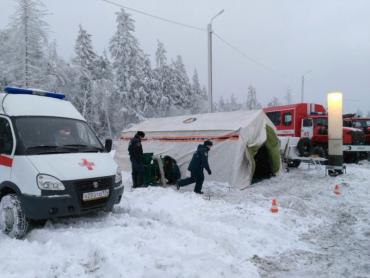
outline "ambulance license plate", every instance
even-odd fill
[[[109,189],[104,190],[91,192],[89,192],[83,193],[82,199],[84,200],[82,201],[90,201],[99,199],[106,198],[109,196]]]

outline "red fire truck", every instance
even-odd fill
[[[357,118],[355,114],[352,114],[348,115],[344,115],[343,120],[343,125],[347,127],[352,127],[356,128],[361,129],[364,131],[365,135],[365,143],[366,145],[370,145],[370,118],[366,118],[358,117]]]
[[[296,104],[263,108],[263,110],[276,127],[278,136],[285,136],[298,137],[300,138],[297,145],[297,149],[300,155],[306,157],[315,154],[323,157],[327,156],[328,142],[328,119],[325,108],[321,105],[317,104],[301,103]],[[364,131],[351,127],[343,127],[343,144],[352,146],[357,145],[364,145],[365,141]],[[347,162],[356,162],[358,159],[358,152],[350,151],[344,151],[344,160]]]

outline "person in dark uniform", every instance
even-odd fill
[[[128,150],[132,167],[132,174],[133,188],[138,187],[143,185],[144,175],[144,167],[142,159],[143,157],[143,150],[142,146],[141,141],[145,136],[145,133],[141,131],[138,131],[135,136],[131,139],[129,143]]]
[[[167,184],[176,184],[176,183],[181,177],[180,169],[179,168],[176,160],[169,156],[164,156],[163,161],[163,168],[165,177],[167,180],[168,181]]]
[[[202,190],[202,186],[204,181],[204,174],[203,172],[205,168],[209,175],[212,173],[208,163],[208,153],[211,148],[213,144],[211,141],[207,140],[201,145],[200,144],[194,154],[188,167],[188,169],[192,175],[188,178],[182,179],[177,182],[177,187],[178,191],[182,186],[185,186],[191,184],[195,182],[194,192],[199,194],[203,194]]]

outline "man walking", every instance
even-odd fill
[[[191,184],[195,182],[194,192],[198,194],[203,194],[202,190],[202,186],[204,181],[204,175],[203,171],[205,168],[210,176],[211,172],[208,162],[208,153],[211,148],[213,144],[210,140],[206,140],[203,144],[198,146],[197,151],[193,155],[192,159],[188,167],[188,169],[192,175],[188,178],[182,179],[177,182],[177,189],[179,190],[180,187],[185,186]]]
[[[128,150],[132,167],[132,174],[133,188],[139,187],[143,185],[144,173],[144,167],[142,159],[143,157],[143,151],[141,141],[145,136],[145,133],[141,131],[138,131],[135,136],[131,139],[129,143]]]

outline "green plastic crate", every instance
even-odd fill
[[[155,185],[159,185],[160,177],[160,173],[158,165],[158,163],[153,160],[153,153],[145,153],[144,152],[142,161],[144,165],[144,176],[143,183],[144,181],[144,186]]]

